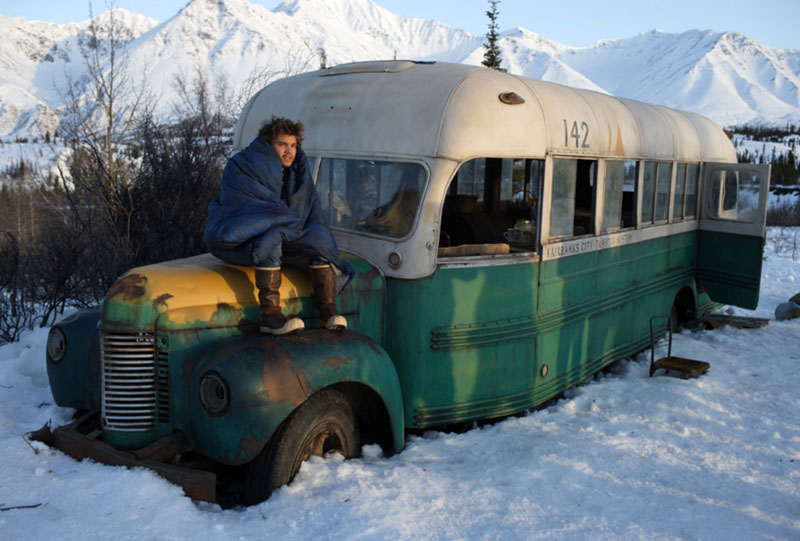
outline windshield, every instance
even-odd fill
[[[410,232],[419,207],[426,176],[425,168],[419,163],[335,158],[322,158],[316,185],[326,222],[331,227],[372,233],[395,238],[403,237]]]

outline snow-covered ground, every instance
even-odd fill
[[[764,141],[752,139],[741,134],[734,134],[733,139],[737,152],[747,152],[753,157],[756,163],[762,155],[768,163],[772,161],[773,157],[784,156],[791,150],[795,153],[795,157],[796,163],[800,161],[800,156],[797,155],[797,148],[800,143],[800,134],[793,134],[783,137],[781,141],[775,142]]]
[[[545,409],[459,434],[434,432],[408,439],[405,451],[387,460],[373,447],[364,448],[365,459],[315,459],[304,465],[293,484],[276,492],[267,502],[251,508],[224,510],[215,505],[191,502],[179,489],[151,472],[76,461],[39,443],[27,444],[21,435],[51,419],[56,426],[67,421],[72,411],[53,406],[45,369],[45,329],[27,333],[21,340],[0,349],[0,539],[329,539],[530,539],[535,538],[800,539],[800,320],[773,322],[761,330],[722,329],[676,334],[673,353],[711,362],[709,373],[689,381],[662,375],[648,379],[649,351],[615,365],[609,373],[575,389]],[[769,229],[760,302],[757,311],[730,310],[737,314],[772,317],[775,306],[800,291],[800,252],[793,261],[790,240],[800,229]],[[666,350],[663,340],[656,353]]]
[[[47,143],[40,138],[35,142],[18,142],[8,139],[0,141],[0,186],[7,182],[10,186],[18,185],[23,186],[37,186],[51,179],[59,178],[58,167],[60,163],[64,169],[64,160],[70,152],[70,147],[64,143],[63,139],[58,139],[51,143]],[[7,178],[4,174],[19,166],[20,162],[24,162],[28,172],[27,176],[24,180]]]

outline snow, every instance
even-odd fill
[[[62,170],[66,172],[65,161],[71,150],[61,138],[54,138],[53,142],[47,144],[43,138],[36,138],[36,141],[22,142],[0,140],[0,186],[5,184],[29,187],[44,183],[51,179],[60,179],[58,167],[62,165]],[[25,179],[10,179],[1,175],[8,169],[17,166],[23,160],[30,173]],[[35,171],[30,171],[31,167]]]
[[[55,426],[67,422],[73,411],[53,406],[45,369],[46,328],[26,333],[19,342],[0,347],[0,479],[0,509],[34,505],[39,507],[0,511],[0,536],[7,539],[135,538],[140,539],[352,538],[357,539],[506,539],[623,538],[800,539],[800,369],[800,320],[771,323],[758,331],[729,328],[676,334],[673,346],[676,355],[705,360],[713,365],[707,374],[687,381],[661,374],[648,379],[649,351],[624,361],[542,409],[462,433],[429,432],[408,438],[406,450],[387,460],[376,446],[364,447],[364,458],[344,461],[335,456],[306,462],[292,484],[277,491],[268,501],[250,508],[223,510],[216,505],[192,502],[177,488],[148,470],[130,470],[74,460],[37,442],[27,444],[21,435],[51,420]],[[771,317],[775,306],[800,291],[800,252],[793,255],[791,239],[800,237],[800,228],[768,229],[759,308],[754,311],[729,308],[734,314]],[[663,341],[657,347],[658,356],[666,349]]]

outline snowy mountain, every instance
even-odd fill
[[[128,69],[132,80],[146,80],[163,114],[169,113],[176,99],[175,77],[178,73],[190,81],[200,70],[213,82],[225,81],[241,101],[270,79],[318,68],[323,49],[329,66],[352,61],[398,57],[480,64],[484,38],[429,20],[401,17],[368,0],[286,0],[271,11],[246,0],[192,0],[174,16],[163,23],[119,9],[114,11],[115,20],[124,23]],[[653,30],[625,40],[603,41],[589,47],[572,47],[554,42],[528,30],[517,27],[502,33],[500,44],[506,69],[513,73],[699,112],[725,125],[748,122],[779,123],[800,121],[800,52],[771,48],[740,34],[695,30],[676,35]],[[90,21],[61,25],[0,16],[0,32],[8,37],[0,43],[0,136],[40,134],[56,129],[69,79],[78,81],[85,71],[77,42],[85,38]],[[101,27],[108,24],[109,12],[94,18]]]
[[[47,131],[53,132],[58,124],[58,111],[62,104],[68,78],[78,80],[84,75],[85,69],[78,45],[79,40],[86,40],[91,20],[61,25],[38,21],[27,21],[22,18],[10,18],[0,15],[0,35],[6,36],[0,43],[0,135],[19,134],[43,134]],[[127,42],[131,42],[148,30],[158,25],[158,21],[120,9],[115,9],[113,13],[108,12],[93,18],[98,28],[107,28],[114,19],[124,31],[120,37]]]

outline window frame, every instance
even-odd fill
[[[593,156],[559,155],[548,155],[545,164],[545,189],[542,193],[542,224],[546,219],[546,235],[547,243],[556,243],[581,238],[598,236],[598,191],[600,186],[602,169],[604,165],[602,158]],[[569,235],[553,235],[551,227],[553,217],[552,215],[556,160],[572,160],[576,162],[575,187],[572,200],[573,204],[572,208],[573,234]],[[589,162],[590,182],[592,192],[590,205],[591,213],[588,221],[591,225],[591,230],[583,234],[575,234],[575,204],[578,186],[579,172],[578,168],[581,161]],[[545,243],[545,231],[542,231],[542,243]],[[591,177],[592,163],[595,173]]]
[[[641,164],[641,160],[627,158],[608,158],[602,160],[601,174],[602,180],[598,179],[598,187],[596,193],[597,235],[610,234],[625,230],[636,229],[638,224],[638,218],[637,214],[639,191],[640,193],[639,182]],[[616,227],[604,228],[605,217],[606,213],[608,169],[609,163],[619,163],[623,165],[622,174],[622,189],[620,193],[619,226]],[[635,170],[633,181],[633,190],[631,214],[631,224],[626,227],[623,223],[623,218],[625,207],[624,200],[626,175],[625,173],[627,164],[634,164]],[[603,198],[599,197],[601,190]]]
[[[428,163],[422,160],[398,156],[349,154],[344,154],[312,151],[306,151],[313,156],[314,161],[308,160],[313,174],[312,178],[320,204],[320,210],[326,219],[325,226],[333,232],[367,238],[371,238],[385,242],[405,242],[415,235],[423,214],[424,205],[431,185],[431,171]],[[325,205],[322,195],[319,190],[319,182],[325,160],[348,160],[415,164],[421,166],[424,173],[424,177],[421,182],[418,206],[412,223],[406,234],[400,237],[394,237],[366,230],[359,230],[332,224],[330,210],[325,217]],[[328,208],[329,210],[331,201],[329,194]]]

